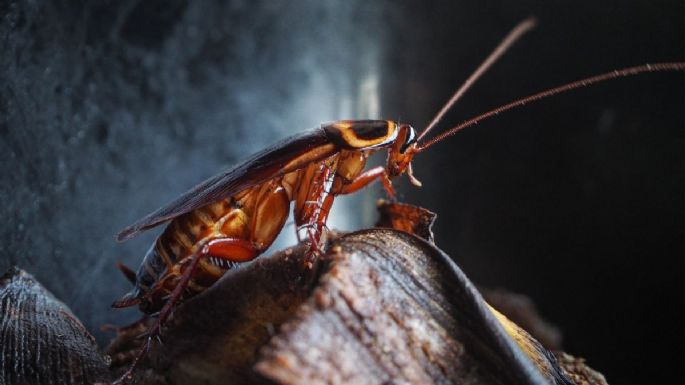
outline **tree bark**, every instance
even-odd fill
[[[303,267],[308,245],[300,245],[266,256],[228,272],[207,290],[178,306],[163,329],[161,343],[155,343],[134,374],[133,383],[146,385],[249,384],[519,384],[533,385],[606,384],[604,377],[586,366],[584,361],[560,352],[551,352],[530,335],[488,304],[456,264],[432,243],[431,228],[436,214],[413,206],[381,202],[381,225],[395,229],[371,229],[341,236],[331,233],[326,252],[319,257],[313,269]],[[138,352],[153,319],[149,317],[121,330],[109,348],[112,374],[106,368],[107,362],[88,333],[69,311],[28,274],[14,269],[0,280],[0,351],[2,355],[0,385],[27,384],[91,384],[123,372]],[[541,322],[530,302],[502,293],[490,296],[496,305],[546,337],[548,347],[559,343],[554,329]]]
[[[107,357],[100,352],[94,339],[66,305],[59,301],[29,274],[12,267],[9,272],[0,278],[0,385],[70,385],[91,384],[97,381],[105,381],[110,378]]]
[[[144,369],[136,371],[137,383],[150,384],[424,384],[604,384],[603,377],[572,357],[548,352],[530,336],[490,308],[473,285],[450,258],[429,242],[407,233],[386,229],[371,229],[350,234],[331,240],[328,250],[313,271],[304,269],[302,258],[306,249],[300,246],[275,253],[228,273],[210,289],[178,307],[163,333],[163,344],[156,344],[143,364]],[[121,371],[134,350],[130,344],[132,332],[124,332],[109,350]]]

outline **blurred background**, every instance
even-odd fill
[[[0,240],[0,272],[15,264],[33,274],[72,309],[103,344],[110,337],[98,329],[104,323],[124,324],[137,318],[137,310],[113,311],[108,305],[130,287],[114,266],[118,259],[136,268],[158,231],[152,231],[120,245],[113,240],[118,230],[217,172],[287,135],[339,118],[380,118],[400,120],[421,128],[514,24],[529,16],[538,16],[539,26],[515,46],[465,97],[446,118],[443,128],[515,98],[582,77],[645,62],[684,60],[685,4],[681,1],[402,1],[175,1],[7,1],[0,2]],[[401,199],[437,211],[436,241],[476,283],[490,287],[500,287],[531,296],[544,316],[563,330],[565,351],[585,358],[613,384],[683,382],[683,267],[685,229],[683,75],[670,73],[619,80],[549,99],[479,124],[417,156],[413,167],[425,186],[419,189],[400,181]],[[352,197],[337,200],[330,227],[353,231],[375,223],[374,200],[383,195],[376,186]],[[292,228],[286,228],[281,245],[294,243]]]

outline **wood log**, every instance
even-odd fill
[[[606,384],[603,377],[585,365],[584,361],[560,352],[549,352],[530,335],[488,304],[456,264],[433,244],[431,228],[436,214],[413,206],[381,202],[381,225],[394,229],[373,229],[340,236],[332,233],[326,253],[319,258],[313,270],[303,267],[308,245],[301,245],[260,258],[229,272],[208,290],[178,306],[163,330],[161,343],[155,344],[135,374],[132,383],[165,385],[208,384],[519,384],[535,385]],[[151,317],[119,330],[119,335],[109,347],[113,373],[107,372],[107,359],[98,350],[93,339],[68,309],[27,274],[16,268],[0,280],[0,385],[29,384],[89,384],[106,381],[126,369],[139,349],[152,321]],[[549,328],[540,323],[531,303],[502,294],[496,304],[549,336]]]
[[[438,384],[604,384],[604,378],[573,357],[548,352],[535,340],[488,305],[472,284],[450,258],[429,242],[407,233],[386,229],[372,229],[345,235],[330,241],[328,250],[313,271],[302,268],[305,248],[298,246],[260,259],[228,273],[210,289],[178,307],[163,331],[163,343],[155,346],[134,376],[137,384]],[[110,349],[117,370],[122,371],[136,344],[131,344],[133,333],[124,332]]]

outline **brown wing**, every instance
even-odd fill
[[[337,146],[329,141],[323,129],[317,128],[285,139],[255,154],[243,163],[214,176],[206,180],[166,205],[160,208],[119,232],[116,239],[121,242],[131,238],[141,232],[186,213],[228,197],[246,189],[302,167],[312,162],[321,160],[332,155],[338,151]]]

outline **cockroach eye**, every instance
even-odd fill
[[[400,148],[400,153],[404,154],[409,147],[411,145],[416,142],[416,135],[414,130],[412,126],[407,125],[407,133],[405,141]]]

